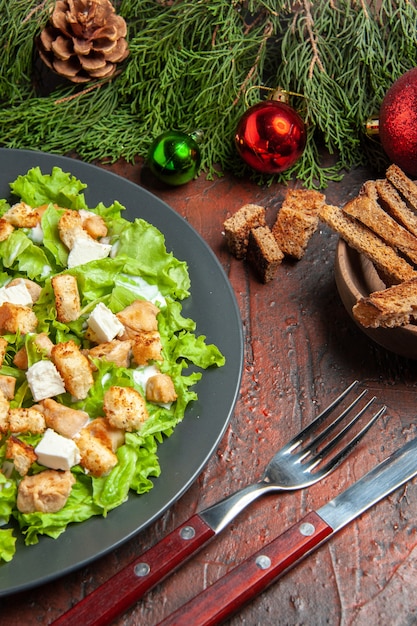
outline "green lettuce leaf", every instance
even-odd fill
[[[46,204],[53,203],[66,208],[78,210],[87,208],[84,196],[81,192],[87,186],[70,174],[64,172],[60,167],[54,167],[50,175],[43,174],[39,167],[34,167],[24,175],[18,177],[10,186],[12,192],[32,207],[38,207]]]
[[[0,560],[7,562],[12,560],[16,552],[16,538],[13,534],[13,529],[0,529]]]

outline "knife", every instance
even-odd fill
[[[378,465],[346,490],[317,510],[309,512],[306,516],[256,553],[251,556],[158,624],[158,626],[216,626],[237,612],[241,608],[256,597],[281,576],[348,524],[372,506],[412,478],[417,475],[417,438],[415,438]]]

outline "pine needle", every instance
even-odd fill
[[[121,157],[132,163],[137,156],[145,157],[153,139],[165,130],[203,131],[202,170],[210,178],[228,170],[239,176],[248,176],[262,183],[284,182],[295,176],[309,187],[323,188],[332,180],[340,179],[344,170],[366,163],[385,164],[384,155],[377,141],[371,141],[365,134],[365,120],[377,114],[385,93],[396,78],[417,64],[417,4],[410,0],[351,1],[227,0],[201,0],[197,2],[153,0],[123,0],[114,2],[115,9],[128,23],[129,56],[112,80],[75,86],[51,75],[38,59],[34,42],[48,20],[54,0],[0,0],[0,102],[0,144],[5,147],[37,149],[59,154],[75,152],[85,160],[115,161]],[[269,95],[265,87],[283,89],[303,95],[293,97],[290,103],[303,115],[308,127],[308,144],[303,156],[290,170],[278,176],[265,178],[245,166],[238,156],[234,144],[234,134],[238,121],[249,105]],[[323,152],[336,155],[336,163],[331,167],[322,166]]]

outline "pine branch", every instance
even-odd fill
[[[210,178],[227,169],[239,176],[248,176],[263,183],[284,182],[296,175],[306,186],[324,188],[328,181],[338,179],[344,170],[362,163],[386,163],[378,142],[366,138],[364,127],[366,120],[377,113],[385,93],[394,80],[417,63],[417,9],[415,0],[328,0],[323,2],[280,0],[202,0],[195,2],[176,0],[115,0],[114,7],[127,21],[130,56],[119,68],[119,74],[107,82],[91,82],[78,87],[49,75],[37,58],[34,41],[46,23],[54,0],[0,0],[0,102],[0,136],[2,146],[38,149],[64,154],[75,150],[85,160],[134,160],[137,155],[145,156],[154,137],[169,128],[187,131],[204,130],[202,169]],[[292,169],[276,177],[263,177],[247,168],[236,154],[233,137],[237,123],[249,105],[265,97],[264,87],[283,89],[301,94],[290,102],[304,117],[308,126],[308,143],[305,153]],[[331,169],[322,165],[323,150],[337,156],[337,162]]]

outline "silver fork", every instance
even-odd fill
[[[275,454],[266,468],[260,481],[245,487],[192,517],[115,575],[54,622],[55,626],[71,626],[75,623],[81,623],[85,626],[102,626],[111,622],[204,546],[253,501],[268,492],[291,491],[305,488],[328,476],[348,455],[385,410],[385,405],[376,411],[346,444],[338,448],[345,437],[361,419],[376,399],[375,395],[344,424],[345,419],[349,417],[368,391],[363,391],[352,400],[328,426],[323,425],[326,420],[354,389],[359,384],[356,380],[346,389],[304,429]]]

